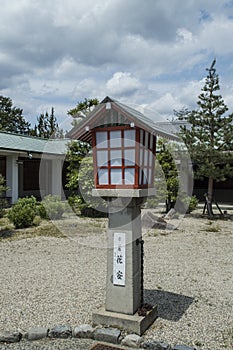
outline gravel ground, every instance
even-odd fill
[[[231,349],[230,338],[233,332],[232,315],[232,271],[233,256],[232,249],[232,221],[215,221],[211,225],[208,220],[193,215],[180,219],[178,229],[173,231],[151,230],[144,234],[145,250],[144,284],[146,301],[158,305],[159,317],[145,334],[145,339],[161,340],[173,344],[179,343],[196,346],[203,350]],[[75,236],[75,224],[63,223],[63,228],[68,234],[67,238],[40,237],[13,241],[0,242],[0,262],[1,266],[0,283],[0,329],[7,330],[15,329],[24,332],[32,327],[68,324],[73,327],[83,323],[91,323],[92,311],[104,303],[105,297],[106,254],[105,243],[106,233],[96,233],[96,229]],[[47,340],[31,343],[24,341],[14,345],[0,345],[0,349],[89,349],[92,341],[70,340]]]

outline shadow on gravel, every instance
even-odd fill
[[[145,290],[144,293],[145,302],[154,305],[158,305],[158,317],[168,320],[177,322],[193,302],[194,298],[183,295],[160,290]]]
[[[15,234],[14,230],[2,229],[4,230],[0,230],[0,239],[5,239],[13,237],[14,233]]]

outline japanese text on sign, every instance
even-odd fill
[[[114,233],[114,241],[113,262],[113,284],[116,285],[125,286],[125,233]]]

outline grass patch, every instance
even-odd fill
[[[8,225],[2,226],[4,225],[1,225],[0,234],[0,242],[7,241],[21,240],[22,239],[38,237],[49,237],[66,238],[66,236],[55,226],[54,226],[52,222],[45,222],[40,225],[41,226],[32,227],[24,229],[15,229],[13,225],[9,225],[9,221],[8,220]]]
[[[92,234],[97,235],[102,233],[106,231],[107,223],[107,219],[77,217],[74,221],[68,217],[63,220],[56,220],[55,226],[52,221],[42,220],[39,218],[38,222],[34,222],[34,226],[28,228],[20,229],[15,229],[14,225],[10,222],[8,218],[6,217],[0,219],[0,242],[7,241],[11,241],[24,239],[38,237],[50,237],[63,238],[72,237],[72,235],[78,235],[82,237]]]
[[[205,228],[204,231],[209,232],[220,232],[221,230],[220,226],[218,224],[214,225],[213,226],[212,222],[209,222],[205,224],[209,226],[210,227]]]
[[[4,218],[0,218],[0,229],[5,227],[6,226],[10,223],[7,217],[2,217]]]

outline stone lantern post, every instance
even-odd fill
[[[92,192],[93,196],[101,197],[108,201],[108,235],[106,290],[106,297],[105,306],[93,313],[93,323],[113,326],[117,326],[140,335],[147,329],[157,316],[157,306],[152,306],[145,315],[141,316],[137,313],[143,306],[143,246],[141,220],[141,206],[148,197],[155,194],[154,185],[154,172],[156,148],[156,135],[169,136],[166,132],[161,130],[149,119],[140,113],[118,102],[106,97],[94,110],[78,129],[73,131],[72,137],[92,143],[95,187]]]

